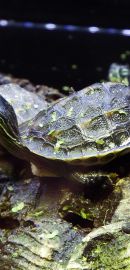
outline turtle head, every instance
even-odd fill
[[[17,118],[13,108],[0,94],[0,144],[1,144],[6,147],[6,145],[5,145],[7,142],[8,141],[12,142],[13,141],[19,140],[19,132]]]

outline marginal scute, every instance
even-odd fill
[[[110,153],[101,157],[100,163],[108,163],[113,160],[116,156],[116,153],[114,152],[112,153]]]

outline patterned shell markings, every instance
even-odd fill
[[[28,126],[26,133],[22,133],[24,143],[30,150],[38,155],[46,157],[50,159],[61,160],[74,164],[79,163],[84,165],[89,164],[103,163],[107,162],[123,151],[129,151],[130,143],[130,107],[129,103],[130,97],[130,88],[122,84],[112,83],[98,83],[85,88],[78,92],[73,93],[71,96],[60,100],[52,106],[51,106],[45,111],[40,112]]]

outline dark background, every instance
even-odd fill
[[[20,0],[8,1],[0,1],[0,19],[12,21],[14,23],[5,27],[0,26],[0,72],[10,73],[15,76],[28,78],[35,83],[56,87],[62,90],[63,86],[68,86],[80,89],[89,84],[103,79],[107,79],[107,74],[109,66],[112,62],[123,63],[129,63],[129,57],[122,59],[122,54],[130,50],[130,36],[125,36],[118,33],[113,34],[106,31],[100,33],[89,33],[83,30],[85,26],[97,26],[107,30],[110,28],[118,29],[129,29],[130,25],[130,1],[120,1],[116,0],[110,1],[105,1],[101,0],[97,1],[92,0],[75,2],[69,1],[69,3],[61,0],[59,4],[55,1],[52,3],[48,1],[36,1],[28,0],[24,1]],[[62,25],[62,29],[48,30],[41,27],[36,28],[38,23],[42,24],[51,23]],[[84,27],[76,31],[66,31],[63,25],[74,25]],[[27,27],[23,24],[19,25],[18,22],[35,22],[34,27]]]
[[[95,24],[99,26],[110,27],[129,27],[130,7],[130,0],[108,0],[110,1],[102,0],[97,0],[75,1],[47,1],[41,0],[43,1],[35,0],[14,0],[10,1],[4,0],[0,0],[0,16],[6,18],[10,19],[23,20],[32,20],[36,22],[51,21],[64,24],[69,24],[69,23],[81,25],[87,24],[88,25]]]

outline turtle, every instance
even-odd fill
[[[130,87],[120,83],[104,82],[90,85],[79,91],[73,93],[66,97],[60,99],[40,111],[31,118],[18,123],[18,119],[17,111],[14,110],[13,105],[9,103],[0,91],[0,145],[17,158],[25,160],[31,163],[33,174],[42,177],[46,176],[63,177],[75,180],[82,183],[88,183],[88,173],[92,179],[91,172],[96,168],[102,167],[108,164],[116,158],[130,152]],[[94,174],[97,178],[97,173]]]

